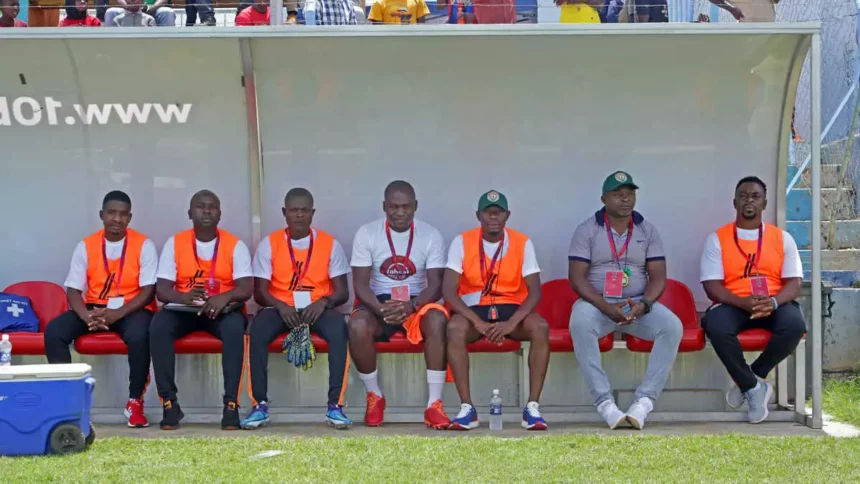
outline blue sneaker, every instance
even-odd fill
[[[348,429],[352,424],[352,422],[344,413],[341,406],[337,404],[329,404],[326,415],[326,423],[336,429],[341,430]]]
[[[537,402],[529,402],[523,411],[522,428],[529,430],[547,430],[547,424],[541,415],[539,410],[539,406]]]
[[[472,405],[464,403],[461,405],[461,409],[457,416],[450,422],[448,429],[451,430],[469,430],[477,428],[479,426],[478,413]]]
[[[248,417],[240,422],[240,425],[242,429],[250,430],[269,425],[269,415],[267,402],[260,402],[258,405],[254,406]]]

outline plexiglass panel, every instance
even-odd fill
[[[250,243],[250,190],[245,99],[238,39],[145,40],[127,38],[50,40],[5,39],[0,50],[0,138],[2,171],[0,197],[5,220],[15,226],[0,232],[0,287],[19,280],[41,279],[62,283],[68,269],[69,259],[76,242],[101,226],[97,216],[104,193],[114,189],[125,190],[133,199],[132,227],[150,236],[160,248],[168,236],[191,226],[186,213],[192,193],[206,187],[218,193],[222,201],[222,226]],[[4,125],[4,106],[9,106]]]
[[[436,225],[448,239],[476,224],[475,212],[478,195],[492,188],[507,193],[513,214],[508,225],[529,235],[536,245],[544,280],[566,277],[568,243],[576,226],[599,208],[602,179],[619,168],[631,173],[640,187],[637,209],[660,229],[668,256],[669,275],[691,286],[699,302],[705,302],[699,281],[699,258],[706,234],[734,218],[731,200],[736,181],[754,173],[776,189],[779,130],[791,61],[800,38],[786,35],[704,36],[666,35],[630,36],[484,36],[291,38],[289,50],[279,38],[252,40],[256,70],[264,165],[264,231],[284,226],[280,208],[287,188],[307,186],[316,196],[316,225],[336,235],[348,250],[358,226],[381,215],[382,188],[390,181],[401,177],[416,185],[420,205],[418,216]],[[314,62],[294,63],[296,51]],[[774,198],[767,220],[776,221]]]

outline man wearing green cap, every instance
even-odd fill
[[[636,429],[642,428],[664,386],[674,362],[682,335],[682,323],[668,308],[657,302],[666,286],[666,262],[661,240],[656,228],[634,210],[637,186],[628,172],[618,171],[608,176],[603,183],[601,200],[605,206],[577,227],[572,239],[569,252],[569,278],[571,286],[579,296],[572,309],[570,329],[575,355],[593,398],[593,404],[612,430],[626,421]],[[615,330],[654,342],[645,376],[635,393],[633,403],[626,413],[622,413],[615,404],[606,374],[602,369],[598,340]]]
[[[460,412],[448,427],[453,430],[469,430],[478,426],[478,417],[471,398],[469,383],[469,362],[467,345],[483,337],[492,343],[502,344],[505,337],[531,342],[529,359],[530,377],[529,401],[523,411],[522,426],[528,430],[545,430],[548,426],[540,414],[538,401],[545,379],[549,358],[549,330],[547,322],[534,312],[539,302],[541,293],[540,270],[532,243],[527,236],[504,227],[510,215],[507,199],[501,192],[491,190],[480,197],[476,214],[481,226],[456,237],[451,243],[443,284],[443,297],[454,312],[447,326],[447,352],[449,365],[462,403]]]

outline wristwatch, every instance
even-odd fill
[[[326,303],[325,306],[325,308],[329,310],[334,309],[335,306],[334,305],[332,301],[327,297],[324,298]]]
[[[653,304],[654,303],[649,300],[643,298],[641,301],[645,306],[645,309],[644,314],[649,314],[652,310]]]

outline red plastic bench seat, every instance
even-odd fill
[[[678,352],[694,352],[703,350],[705,346],[705,334],[700,325],[692,293],[687,286],[679,281],[668,279],[664,292],[659,301],[674,313],[681,321],[683,328],[683,334],[679,346]],[[653,342],[629,335],[625,335],[628,350],[635,352],[650,352],[653,347]]]
[[[382,342],[376,343],[377,352],[382,353],[423,353],[424,349],[423,343],[415,344],[410,343],[404,333],[395,333],[391,338],[389,342]],[[521,349],[521,343],[507,338],[501,346],[490,343],[483,338],[467,346],[469,352],[496,353],[513,352]],[[311,334],[312,340],[318,353],[324,353],[328,351],[328,344],[317,335]],[[280,353],[286,335],[281,335],[275,339],[269,347],[270,353]]]
[[[13,355],[45,355],[44,338],[44,330],[48,323],[68,309],[65,291],[61,286],[50,282],[40,281],[27,281],[10,285],[2,291],[4,292],[29,298],[33,309],[40,322],[40,333],[20,332],[8,333],[13,347]]]
[[[569,323],[573,305],[578,298],[566,279],[559,279],[546,282],[542,286],[542,296],[537,311],[547,322],[550,328],[549,334],[550,352],[566,352],[573,351],[573,344],[569,329]],[[614,335],[610,333],[598,341],[600,352],[609,352],[613,347],[613,341]]]
[[[13,346],[13,355],[45,355],[44,337],[43,333],[15,332],[9,333],[10,341]]]
[[[116,355],[127,354],[127,347],[118,334],[109,332],[84,335],[75,340],[75,349],[79,354],[90,355]],[[218,339],[208,333],[201,331],[196,331],[175,341],[175,350],[177,354],[220,354],[222,350],[222,344]]]
[[[763,351],[766,347],[772,335],[772,334],[769,330],[755,328],[742,331],[738,334],[738,339],[744,351]]]

